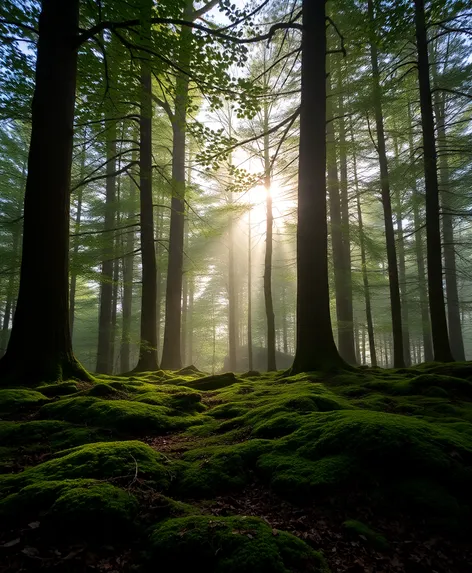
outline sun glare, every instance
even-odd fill
[[[255,225],[266,221],[266,204],[268,191],[264,185],[259,185],[250,190],[249,201],[251,205],[251,219]],[[273,183],[270,188],[270,193],[272,197],[273,209],[277,209],[280,196],[280,189],[276,183]]]

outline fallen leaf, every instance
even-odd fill
[[[19,542],[20,544],[20,538],[17,538],[13,540],[6,543],[1,546],[7,548],[17,545]]]
[[[272,534],[275,536],[277,536],[279,533],[277,529],[272,529]]]
[[[39,554],[39,550],[34,547],[26,546],[21,552],[29,557],[37,557]]]
[[[39,521],[35,521],[28,524],[28,525],[31,529],[35,529],[39,527],[40,526],[40,522]]]

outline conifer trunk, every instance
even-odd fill
[[[328,240],[326,194],[326,19],[324,0],[303,0],[302,76],[300,126],[298,205],[297,250],[297,347],[292,371],[296,373],[305,371],[338,369],[347,366],[341,358],[335,345],[331,327],[327,255]]]
[[[55,381],[75,377],[85,380],[90,378],[73,355],[69,324],[69,244],[70,188],[77,61],[76,41],[78,33],[79,0],[43,0],[39,22],[39,35],[37,48],[36,79],[32,108],[31,138],[24,206],[24,227],[19,292],[12,330],[6,354],[0,361],[0,379],[5,383],[17,382],[29,385],[46,381]]]
[[[384,126],[381,98],[380,77],[378,66],[377,40],[373,31],[374,22],[374,15],[373,0],[368,0],[369,19],[372,29],[370,41],[370,51],[373,85],[373,96],[375,111],[377,138],[377,150],[379,159],[381,192],[384,215],[389,282],[393,340],[393,363],[396,368],[404,367],[402,318],[397,259],[392,213],[388,165],[386,149]]]
[[[414,0],[415,8],[415,17],[416,39],[418,55],[418,76],[420,92],[420,101],[422,124],[424,159],[426,203],[426,226],[429,300],[434,356],[435,361],[453,361],[449,343],[443,287],[443,280],[441,246],[439,203],[439,192],[433,108],[429,72],[429,65],[427,35],[425,21],[424,0]]]
[[[248,284],[247,286],[248,290],[247,313],[248,311],[247,320],[247,337],[248,359],[248,369],[253,371],[253,347],[252,324],[252,239],[251,216],[251,212],[249,209],[248,214]]]

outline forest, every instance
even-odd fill
[[[194,571],[204,573],[468,573],[472,570],[472,154],[472,7],[469,0],[1,0],[0,5],[0,572],[137,573]]]

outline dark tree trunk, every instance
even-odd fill
[[[395,206],[397,226],[398,261],[402,316],[403,340],[403,353],[406,367],[411,366],[411,356],[409,326],[409,303],[407,290],[406,267],[404,239],[403,226],[402,199],[398,188],[395,192]],[[399,150],[397,138],[394,138],[395,160],[397,163],[399,156]]]
[[[297,250],[297,347],[292,371],[296,372],[337,369],[347,366],[340,356],[335,345],[331,327],[327,255],[328,238],[327,227],[326,182],[326,58],[325,0],[303,0],[302,76],[300,126]]]
[[[154,218],[152,184],[152,90],[150,62],[144,58],[141,62],[141,100],[140,123],[140,228],[142,272],[141,326],[140,337],[140,347],[138,363],[135,368],[135,372],[152,371],[158,370],[157,347],[157,315],[156,311],[157,289],[157,273],[154,237]],[[149,19],[146,23],[146,28],[144,32],[145,40],[149,41],[151,30],[150,20],[152,3],[149,3],[145,17]]]
[[[195,287],[193,274],[188,275],[189,288],[188,306],[187,317],[187,355],[189,364],[193,364],[193,321],[194,303]]]
[[[342,261],[343,289],[346,299],[343,306],[343,321],[342,335],[343,341],[341,350],[341,341],[339,347],[341,356],[348,362],[354,364],[352,360],[354,357],[352,352],[354,335],[353,332],[353,302],[350,241],[350,224],[349,209],[347,164],[346,137],[344,99],[342,93],[343,86],[342,77],[342,66],[340,62],[338,68],[338,89],[339,95],[338,99],[339,103],[338,113],[339,117],[339,148],[340,170],[340,199],[341,221],[341,229],[343,250]]]
[[[418,77],[419,81],[423,139],[426,203],[426,225],[429,299],[434,355],[434,359],[438,361],[453,361],[449,342],[444,299],[439,208],[439,193],[434,122],[429,70],[428,47],[424,8],[424,0],[414,0],[415,10],[416,39],[418,54]]]
[[[238,344],[237,325],[237,319],[238,315],[237,310],[236,277],[234,243],[234,227],[233,214],[230,209],[228,224],[228,311],[228,334],[229,356],[229,369],[234,372],[237,368],[237,348]],[[230,191],[229,196],[230,206],[232,203],[232,194]]]
[[[181,356],[183,364],[187,364],[187,325],[188,303],[188,269],[185,269],[183,273],[182,303],[182,310],[181,314],[182,318],[181,331]],[[189,245],[188,233],[188,209],[184,223],[184,247],[186,253]]]
[[[161,326],[162,318],[162,297],[164,288],[163,273],[162,269],[163,267],[163,254],[164,250],[162,247],[162,241],[164,234],[164,209],[160,208],[158,212],[157,225],[156,234],[157,232],[156,254],[157,266],[157,294],[156,309],[157,323],[156,327],[157,331],[157,341],[158,357],[162,347],[162,324]]]
[[[252,239],[251,216],[251,212],[249,209],[248,216],[248,286],[247,284],[248,292],[247,310],[248,314],[247,319],[247,337],[248,359],[248,369],[253,371],[253,347],[252,324]]]
[[[10,271],[10,275],[8,279],[6,304],[3,316],[0,355],[1,357],[4,353],[8,342],[8,335],[10,327],[10,322],[14,313],[13,312],[15,301],[15,278],[17,274],[16,268],[12,268]],[[12,249],[13,261],[17,262],[19,259],[19,253],[21,234],[21,224],[18,222],[14,224],[12,232]]]
[[[75,236],[73,241],[74,245],[72,255],[72,267],[70,275],[69,316],[71,338],[73,335],[73,331],[75,315],[75,302],[77,283],[77,278],[78,274],[76,268],[80,242],[80,237]],[[74,234],[76,235],[80,232],[82,212],[83,192],[83,186],[80,186],[77,192],[77,204],[76,217],[74,227]],[[86,146],[87,131],[85,128],[83,135],[84,139],[81,158],[80,180],[84,180],[85,174]]]
[[[117,134],[116,123],[107,112],[105,116],[106,138],[106,146],[107,152],[105,214],[103,239],[105,243],[100,281],[100,299],[97,356],[96,371],[100,373],[111,373],[111,368],[110,360],[111,352],[112,322],[113,284],[114,254],[114,234],[112,230],[115,226],[116,194],[116,140]],[[112,102],[108,102],[108,106],[112,107]]]
[[[425,278],[425,269],[424,260],[422,222],[419,210],[419,205],[423,200],[418,190],[415,177],[413,185],[413,217],[414,227],[416,231],[414,236],[415,248],[418,276],[418,283],[420,304],[422,333],[425,359],[426,363],[434,359],[432,345],[430,321],[428,307],[428,297]],[[409,147],[411,162],[414,163],[414,155],[415,149],[413,141],[413,136],[412,127],[409,128]],[[412,126],[412,122],[411,105],[408,106],[409,121],[409,125]]]
[[[275,319],[272,291],[272,269],[273,247],[273,213],[271,187],[271,165],[269,145],[270,145],[268,132],[269,124],[269,112],[268,103],[266,102],[264,108],[264,131],[266,134],[264,138],[264,162],[266,198],[266,242],[264,266],[264,276],[263,280],[264,288],[264,296],[267,325],[267,367],[268,371],[276,371],[276,342]]]
[[[162,363],[162,368],[169,369],[178,369],[182,367],[181,350],[181,309],[183,270],[185,193],[186,182],[185,178],[186,128],[189,85],[189,76],[185,73],[177,73],[175,105],[172,124],[173,130],[172,179],[173,184],[169,239],[169,251],[165,305],[166,309]],[[191,58],[192,28],[183,25],[180,35],[179,69],[186,70],[190,67]],[[183,15],[185,20],[189,20],[193,11],[192,2],[188,2]]]
[[[435,110],[437,129],[440,183],[441,187],[440,192],[442,211],[442,223],[444,247],[444,265],[446,284],[446,297],[449,340],[452,354],[454,359],[460,361],[465,361],[465,354],[461,323],[457,277],[456,258],[454,242],[454,233],[452,209],[450,197],[451,193],[449,169],[447,154],[445,107],[445,94],[435,91]]]
[[[338,346],[341,357],[350,364],[356,364],[356,358],[353,325],[352,306],[352,291],[349,297],[345,257],[345,246],[343,240],[340,193],[337,164],[336,150],[330,81],[328,77],[327,84],[328,89],[327,110],[327,158],[328,184],[331,230],[331,239],[333,259],[338,337]]]
[[[131,336],[133,289],[134,267],[134,262],[135,230],[132,228],[127,230],[124,246],[124,251],[125,255],[122,259],[123,279],[122,318],[122,331],[120,355],[120,372],[127,373],[130,371],[130,358]],[[129,181],[129,210],[127,220],[128,225],[133,224],[135,220],[136,187],[132,178],[130,176]],[[132,158],[133,162],[137,159],[134,151]]]
[[[43,0],[39,24],[36,70],[36,82],[32,108],[32,125],[24,208],[24,228],[19,292],[12,330],[6,354],[0,362],[0,377],[5,384],[12,380],[30,385],[38,382],[59,380],[75,377],[86,379],[90,378],[73,356],[69,324],[69,286],[68,282],[69,246],[70,185],[77,62],[76,40],[78,33],[79,0]]]
[[[382,202],[384,214],[390,295],[393,339],[393,363],[396,368],[404,367],[402,318],[398,271],[390,192],[389,175],[385,140],[384,125],[381,99],[380,78],[378,66],[378,55],[375,35],[372,31],[370,42],[370,49],[373,85],[373,96],[375,111],[377,138],[377,148],[379,159]],[[373,29],[374,23],[374,14],[373,1],[369,0],[368,5],[369,19]]]

